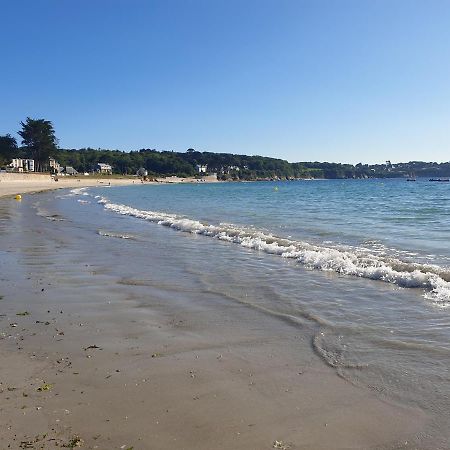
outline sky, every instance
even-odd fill
[[[0,34],[0,134],[16,134],[26,117],[51,119],[62,149],[88,147],[130,150],[145,148],[180,151],[190,148],[203,151],[256,154],[296,161],[364,162],[450,161],[450,1],[444,0],[116,0],[0,0],[1,21]]]

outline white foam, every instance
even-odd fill
[[[135,238],[133,236],[128,234],[118,233],[100,230],[98,230],[98,234],[101,236],[106,237],[111,237],[123,239],[131,239]]]
[[[87,187],[83,187],[79,188],[75,188],[70,191],[70,193],[72,196],[79,195],[87,196],[89,195],[86,191]]]
[[[424,296],[442,306],[450,306],[450,270],[433,265],[407,262],[377,254],[372,253],[366,249],[347,247],[313,245],[303,241],[277,237],[270,233],[255,229],[228,224],[211,225],[189,218],[169,213],[141,210],[125,205],[110,203],[105,197],[101,197],[97,202],[103,204],[106,209],[122,215],[127,215],[157,223],[180,231],[198,234],[238,244],[244,247],[295,260],[299,263],[308,268],[335,272],[340,274],[378,280],[408,288],[423,288],[426,292]]]

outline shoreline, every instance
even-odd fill
[[[60,177],[57,182],[49,175],[37,175],[27,178],[18,174],[17,178],[10,177],[6,178],[0,174],[0,197],[14,197],[15,195],[30,194],[47,191],[69,188],[101,186],[103,185],[120,186],[132,185],[139,181],[138,179],[122,178],[110,178],[106,177],[92,178],[66,177]]]
[[[335,180],[340,181],[352,179],[299,178],[287,180],[281,179],[230,180],[222,180],[209,176],[201,178],[183,178],[175,176],[169,177],[157,177],[150,181],[143,181],[138,177],[83,177],[76,176],[64,177],[60,177],[57,183],[50,175],[39,174],[9,174],[7,179],[3,173],[0,173],[0,197],[13,197],[18,194],[30,194],[59,189],[82,187],[93,187],[108,184],[111,186],[126,186],[136,184],[147,184],[151,185],[166,184],[179,184],[183,183],[190,184],[223,183],[243,183],[266,182],[274,182],[278,181],[282,182],[303,181],[301,182]],[[369,178],[366,180],[395,180],[400,178]],[[10,175],[18,176],[16,180],[11,179]],[[32,178],[30,177],[38,177],[42,179]]]
[[[211,183],[219,181],[208,178],[200,179],[172,177],[162,178],[157,178],[156,181],[143,181],[138,177],[133,178],[129,177],[61,177],[56,182],[49,174],[0,174],[0,197],[14,197],[15,195],[30,194],[41,192],[68,188],[104,186],[106,185],[113,186],[125,186],[137,184],[155,185],[160,184],[185,183]]]
[[[83,441],[83,448],[222,450],[241,448],[259,449],[394,448],[418,448],[416,438],[426,427],[428,418],[421,410],[382,400],[369,390],[357,387],[341,378],[314,353],[307,325],[295,327],[277,318],[219,295],[178,285],[178,271],[193,279],[195,275],[163,259],[160,247],[136,256],[136,267],[142,267],[141,259],[147,262],[146,273],[120,267],[124,239],[106,239],[82,228],[63,217],[50,193],[26,198],[20,203],[0,199],[0,267],[1,279],[0,356],[3,362],[0,368],[0,421],[6,425],[0,432],[0,448],[17,448],[27,442],[31,448],[49,448]],[[158,273],[176,269],[172,286],[166,288],[158,282]],[[36,214],[35,203],[49,209],[49,217],[59,216],[63,220],[52,220]]]

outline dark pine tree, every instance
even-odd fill
[[[18,151],[16,139],[9,134],[4,135],[0,137],[0,164],[7,164],[11,162],[12,158],[16,157],[17,151]]]
[[[22,138],[22,143],[25,147],[29,157],[35,160],[35,167],[37,171],[42,171],[46,169],[48,165],[48,158],[55,155],[57,150],[57,141],[52,123],[50,121],[43,119],[32,119],[28,117],[25,123],[21,121],[22,130],[18,131],[18,133]]]

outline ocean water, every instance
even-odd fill
[[[447,429],[450,422],[450,184],[419,180],[414,183],[401,180],[322,180],[316,181],[158,185],[136,185],[127,187],[78,189],[58,196],[58,207],[63,216],[92,233],[105,245],[116,250],[114,262],[123,277],[141,284],[151,279],[151,284],[169,288],[176,280],[179,292],[196,290],[222,296],[230,305],[243,304],[292,323],[293,329],[300,326],[310,334],[312,350],[340,376],[355,384],[371,389],[379,396],[422,408],[433,416],[433,427],[443,449],[450,436]],[[172,267],[173,271],[159,271],[158,260]],[[45,205],[37,206],[38,213],[46,215]]]
[[[137,186],[125,191],[118,190],[101,200],[107,210],[164,225],[177,230],[206,236],[294,260],[305,267],[388,282],[403,287],[425,288],[425,296],[445,308],[450,300],[450,244],[450,205],[449,186],[442,183],[423,182],[407,183],[402,180],[330,180],[310,182],[223,184],[161,186],[151,188]]]

